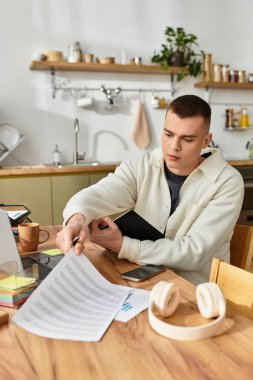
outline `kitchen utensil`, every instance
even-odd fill
[[[246,148],[248,151],[248,158],[249,160],[253,160],[253,138],[246,143]]]

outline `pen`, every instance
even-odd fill
[[[81,237],[77,236],[73,239],[72,243],[74,247],[78,241],[80,238]]]

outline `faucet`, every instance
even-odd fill
[[[78,118],[75,118],[74,123],[74,140],[75,144],[74,145],[73,162],[74,165],[77,165],[79,161],[83,161],[85,158],[85,153],[81,155],[78,152],[78,134],[80,129],[79,125],[79,121]]]

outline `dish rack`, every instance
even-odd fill
[[[19,137],[21,138],[10,147],[9,148],[5,146],[1,141],[0,144],[0,162],[10,154],[24,139],[25,137],[24,135]]]

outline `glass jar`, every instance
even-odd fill
[[[238,70],[230,70],[229,75],[229,82],[238,82]]]
[[[253,73],[248,73],[248,81],[249,83],[253,83]]]
[[[153,96],[151,100],[151,107],[155,109],[155,108],[159,108],[159,97],[155,96]]]
[[[222,73],[222,81],[225,82],[229,82],[229,65],[227,64],[223,64],[221,69]]]
[[[245,83],[246,81],[246,71],[244,70],[239,70],[238,73],[238,82],[241,83]]]
[[[222,76],[221,65],[219,64],[214,64],[213,67],[213,81],[216,82],[221,82],[222,80]]]

